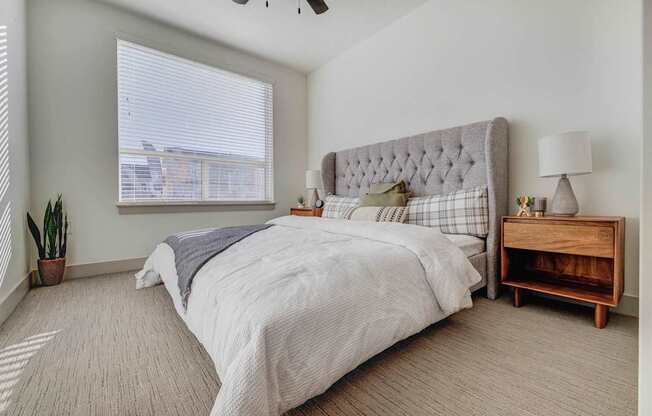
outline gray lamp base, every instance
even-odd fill
[[[579,211],[579,206],[567,175],[563,174],[559,180],[551,205],[551,214],[557,216],[567,216],[571,217],[576,215]]]
[[[309,198],[308,205],[309,208],[315,208],[316,202],[319,198],[318,193],[316,188],[313,188]]]

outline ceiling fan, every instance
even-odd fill
[[[324,0],[306,0],[311,7],[317,15],[321,14],[325,12],[329,9]],[[244,5],[248,3],[249,0],[232,0],[236,3]],[[269,7],[269,2],[266,0],[266,6]],[[300,5],[298,9],[299,15],[301,12]]]

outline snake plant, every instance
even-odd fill
[[[41,237],[41,232],[33,219],[29,213],[27,213],[27,219],[29,228],[38,250],[40,260],[51,259],[66,257],[68,228],[69,224],[67,214],[64,213],[62,197],[60,193],[53,205],[51,199],[47,205],[44,216],[43,229],[43,234]]]

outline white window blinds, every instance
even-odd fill
[[[268,83],[197,63],[126,41],[118,40],[118,89],[120,180],[120,202],[160,201],[273,201],[273,86]]]
[[[9,60],[8,37],[8,26],[0,25],[0,286],[4,282],[12,255],[12,207],[11,193],[9,192],[10,182],[10,159],[9,102]]]

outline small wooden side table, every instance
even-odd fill
[[[509,216],[502,218],[501,258],[501,284],[514,288],[514,306],[519,308],[522,304],[524,291],[533,291],[591,303],[595,305],[594,321],[597,328],[603,328],[607,325],[609,307],[616,307],[621,299],[624,288],[624,249],[625,217],[591,217],[587,216],[567,217],[517,217]]]
[[[324,208],[291,208],[290,211],[290,215],[302,216],[317,217],[321,217],[323,209]]]

